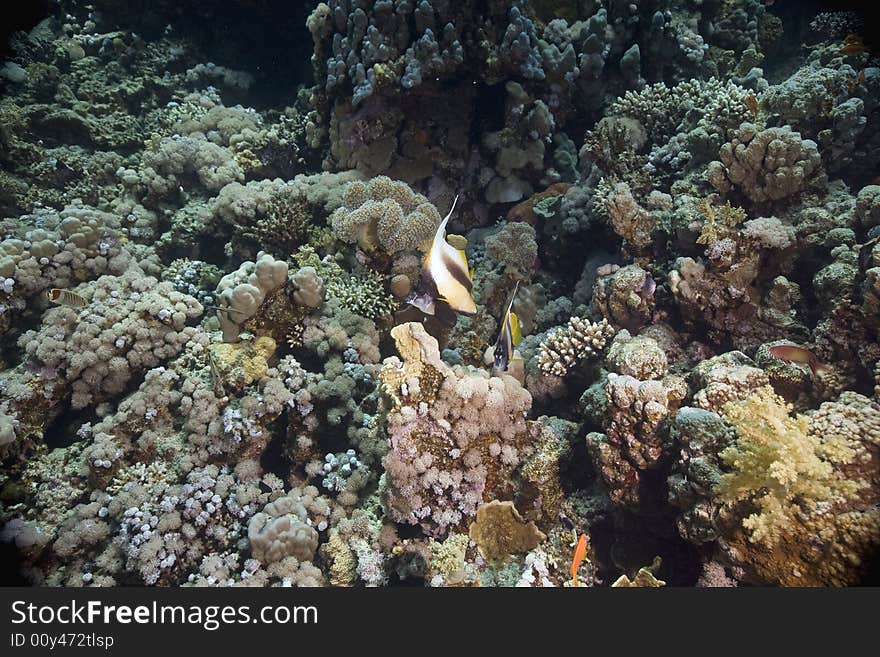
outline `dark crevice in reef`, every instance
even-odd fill
[[[22,574],[23,560],[22,555],[13,543],[0,542],[0,586],[27,586],[29,583]]]
[[[168,35],[187,40],[198,51],[204,53],[203,61],[247,72],[255,77],[247,95],[247,104],[258,108],[281,107],[291,104],[298,84],[312,84],[312,68],[309,60],[312,49],[312,39],[306,27],[306,18],[318,3],[314,0],[291,2],[287,0],[202,0],[195,2],[181,2],[174,0],[131,0],[121,3],[116,0],[96,0],[93,4],[105,19],[124,29],[134,30],[147,40],[154,40]]]
[[[0,14],[0,61],[11,55],[12,51],[9,45],[9,38],[18,31],[29,31],[41,21],[51,15],[55,3],[51,0],[33,0],[4,2]]]
[[[260,456],[260,465],[263,471],[273,473],[282,480],[286,481],[290,475],[294,465],[284,455],[285,451],[286,433],[284,430],[285,424],[280,420],[274,424],[271,438]]]
[[[44,444],[50,449],[62,448],[67,447],[81,440],[77,433],[80,427],[87,422],[95,423],[96,416],[93,406],[80,410],[68,410],[61,413],[48,424],[43,435]]]

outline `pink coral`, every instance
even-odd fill
[[[429,534],[439,536],[454,527],[463,527],[482,501],[498,498],[507,490],[511,473],[520,461],[520,452],[528,436],[525,416],[531,405],[531,395],[511,376],[491,377],[483,370],[462,366],[449,367],[440,358],[437,340],[428,334],[420,323],[406,323],[391,330],[404,361],[392,357],[386,360],[380,377],[391,407],[388,414],[389,450],[383,462],[386,470],[386,497],[390,515],[397,521],[420,525]]]

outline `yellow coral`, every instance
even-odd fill
[[[737,430],[739,437],[736,444],[722,451],[720,456],[733,472],[723,474],[715,492],[723,502],[751,501],[759,510],[743,519],[743,525],[749,532],[752,541],[770,546],[776,543],[796,520],[801,504],[815,507],[817,503],[835,503],[851,499],[861,487],[861,483],[836,478],[832,462],[821,457],[823,448],[821,438],[808,432],[810,419],[802,415],[790,417],[790,407],[768,387],[762,387],[744,401],[727,403],[722,414]],[[845,453],[837,443],[833,450],[840,459]]]
[[[429,566],[432,574],[432,579],[436,578],[444,585],[455,585],[463,583],[465,578],[465,560],[469,539],[466,534],[458,533],[452,533],[442,542],[432,539],[428,542],[431,558]]]
[[[246,340],[236,343],[215,343],[210,345],[211,356],[218,373],[225,381],[231,378],[234,385],[242,384],[247,385],[264,377],[268,369],[268,361],[274,353],[276,348],[276,343],[274,339],[268,336],[261,336],[252,341]]]
[[[746,213],[742,208],[733,206],[728,202],[724,205],[716,208],[712,206],[708,199],[703,199],[698,206],[704,217],[704,222],[700,234],[695,243],[710,245],[727,236],[730,231],[746,219]]]
[[[329,578],[331,585],[345,587],[353,586],[357,578],[356,568],[357,564],[357,558],[354,552],[336,529],[332,529],[329,534],[328,540],[320,547],[320,553],[323,559],[329,563]]]
[[[826,402],[812,416],[789,416],[789,407],[767,387],[760,388],[747,400],[728,403],[722,412],[739,433],[737,443],[720,454],[735,471],[724,475],[716,492],[723,501],[752,503],[759,509],[741,523],[745,531],[726,531],[731,552],[742,554],[743,562],[758,581],[788,586],[840,586],[858,583],[868,562],[880,547],[880,515],[877,465],[880,442],[880,406],[855,392],[845,392],[837,402]],[[738,504],[728,509],[736,518],[740,508]]]

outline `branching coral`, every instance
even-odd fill
[[[726,237],[730,231],[734,229],[746,219],[746,213],[742,208],[731,206],[729,201],[721,206],[713,206],[708,199],[703,199],[698,206],[704,220],[700,234],[695,243],[711,245]]]
[[[582,361],[597,355],[603,348],[607,340],[615,331],[605,319],[595,323],[580,317],[572,317],[564,327],[559,327],[551,331],[539,345],[538,363],[542,372],[556,376],[564,376]]]
[[[819,457],[820,443],[819,437],[807,435],[809,420],[803,416],[791,418],[785,403],[768,388],[761,388],[745,401],[729,403],[723,409],[724,416],[738,431],[739,437],[735,445],[723,450],[720,456],[733,471],[723,475],[716,490],[719,498],[727,502],[736,502],[745,499],[752,501],[759,510],[743,519],[743,526],[748,530],[752,541],[772,545],[779,540],[786,527],[794,521],[797,500],[805,500],[809,506],[819,502],[840,503],[852,498],[859,490],[855,482],[835,481],[831,462]]]
[[[725,418],[737,429],[738,439],[720,454],[732,471],[722,475],[715,491],[719,499],[730,504],[746,503],[742,523],[750,541],[762,547],[753,555],[758,576],[788,584],[841,585],[857,579],[867,559],[880,546],[880,515],[876,510],[877,482],[870,463],[876,463],[880,409],[855,393],[846,393],[839,402],[827,403],[812,417],[789,415],[789,407],[768,388],[761,388],[745,401],[729,403],[724,408]]]

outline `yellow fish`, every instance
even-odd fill
[[[64,306],[82,308],[89,304],[86,298],[79,294],[71,291],[57,288],[52,288],[47,291],[47,297],[50,302],[58,303]]]
[[[432,241],[430,249],[423,262],[419,285],[415,291],[404,300],[429,315],[435,315],[437,301],[443,302],[453,310],[463,314],[472,315],[476,313],[476,305],[471,295],[473,287],[472,276],[465,253],[449,244],[445,238],[446,226],[458,199],[457,195],[451,209],[439,226]]]
[[[517,315],[512,310],[513,304],[518,290],[519,282],[517,281],[514,291],[502,321],[501,329],[494,348],[494,365],[496,370],[501,371],[507,371],[508,365],[514,352],[515,345],[518,345],[522,337],[519,323]]]

